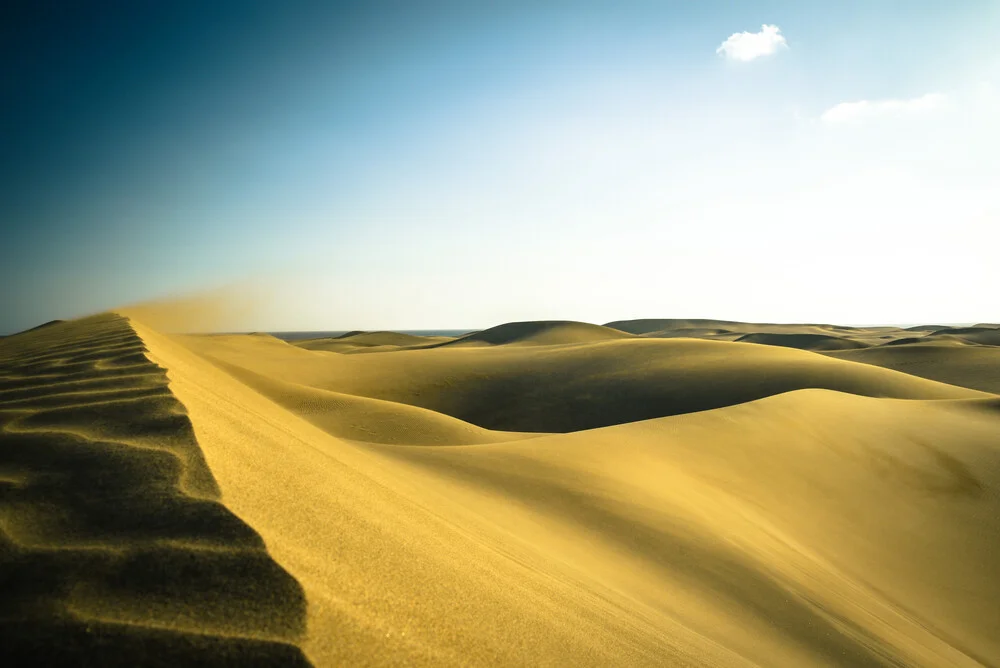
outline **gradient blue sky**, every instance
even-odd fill
[[[477,327],[513,320],[566,318],[596,322],[635,317],[710,317],[759,321],[888,322],[960,322],[1000,320],[1000,231],[1000,2],[838,2],[97,2],[68,11],[28,2],[4,20],[0,168],[0,333],[153,297],[250,280],[273,296],[251,325],[259,330]],[[786,42],[752,61],[734,60],[718,49],[734,33],[759,31],[776,25]]]

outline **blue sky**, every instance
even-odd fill
[[[174,3],[154,9],[120,1],[54,17],[32,7],[12,17],[4,44],[6,105],[0,114],[7,149],[0,164],[1,276],[0,332],[164,295],[236,283],[269,295],[249,326],[262,330],[481,327],[511,320],[563,318],[600,322],[631,317],[711,317],[762,321],[957,322],[998,320],[996,251],[1000,213],[1000,49],[1000,2],[542,2]]]

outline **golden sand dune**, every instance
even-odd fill
[[[404,349],[415,347],[426,347],[451,341],[453,337],[441,336],[421,336],[410,334],[383,331],[371,332],[356,331],[337,337],[331,337],[296,341],[295,345],[310,350],[346,353],[379,352]]]
[[[990,346],[1000,346],[1000,329],[989,327],[978,326],[974,327],[960,328],[955,327],[942,329],[932,332],[925,337],[925,340],[933,340],[938,337],[945,337],[957,339],[965,343]]]
[[[920,377],[987,392],[1000,393],[1000,347],[958,344],[953,342],[937,340],[928,343],[918,340],[909,344],[848,351],[830,352],[831,356],[893,369]]]
[[[781,346],[816,351],[855,349],[869,347],[865,342],[845,336],[836,336],[824,334],[796,333],[753,333],[743,335],[735,340],[739,342]]]
[[[671,338],[686,337],[719,340],[739,341],[791,347],[809,350],[837,350],[858,348],[889,343],[901,338],[915,338],[942,328],[940,327],[903,329],[892,326],[852,327],[817,324],[782,324],[750,323],[715,320],[696,320],[661,319],[657,320],[638,320],[610,322],[607,326],[650,338]]]
[[[490,431],[447,415],[411,405],[309,387],[258,374],[241,367],[217,361],[216,364],[249,387],[335,436],[374,443],[403,443],[413,445],[447,445],[484,443],[515,440],[526,437],[523,433]]]
[[[825,388],[871,396],[923,399],[974,398],[975,392],[871,366],[836,360],[820,354],[781,347],[688,339],[654,339],[632,338],[576,345],[467,347],[449,346],[431,349],[349,356],[300,350],[293,346],[218,337],[190,337],[187,344],[208,358],[264,376],[303,386],[423,407],[489,429],[508,431],[565,432],[722,407],[798,389]]]
[[[21,588],[3,603],[4,636],[20,651],[175,665],[183,662],[346,665],[719,666],[988,666],[1000,663],[1000,584],[995,565],[1000,543],[1000,396],[838,358],[908,350],[908,345],[819,353],[778,346],[686,339],[572,337],[572,341],[541,343],[554,327],[510,327],[517,334],[483,344],[383,350],[361,355],[307,349],[264,336],[174,336],[133,321],[103,315],[0,341],[3,570]]]
[[[514,344],[533,345],[557,345],[583,343],[617,339],[630,338],[629,334],[612,328],[574,321],[530,321],[508,323],[466,335],[455,340],[441,344],[452,346],[487,345],[510,345]]]
[[[865,328],[818,324],[794,324],[750,323],[734,321],[703,319],[640,319],[608,323],[604,326],[635,334],[642,335],[668,334],[681,330],[704,329],[741,334],[801,334],[834,335],[840,334],[851,335],[879,332],[885,333],[895,331],[895,327],[875,327]]]

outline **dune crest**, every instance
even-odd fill
[[[219,487],[204,460],[185,410],[169,391],[165,372],[145,358],[143,343],[122,317],[105,315],[50,326],[0,342],[0,570],[6,579],[0,607],[0,632],[6,661],[72,665],[82,659],[108,665],[175,665],[179,663],[306,664],[296,643],[304,629],[305,601],[298,583],[269,557],[258,534],[219,502]]]

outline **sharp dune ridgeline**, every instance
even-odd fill
[[[456,338],[370,331],[288,342],[263,334],[183,335],[155,305],[44,326],[0,339],[0,644],[13,665],[618,666],[997,666],[1000,658],[1000,327],[853,327],[672,319],[621,321],[600,325],[563,321],[509,323]]]

